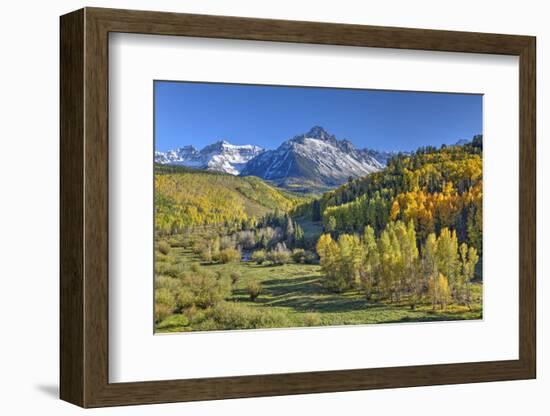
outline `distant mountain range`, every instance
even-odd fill
[[[309,131],[284,142],[276,149],[263,152],[247,163],[240,174],[258,176],[285,188],[301,190],[308,188],[315,190],[321,190],[335,187],[343,183],[350,177],[361,177],[380,170],[385,166],[365,151],[356,149],[349,140],[337,140],[335,136],[328,133],[321,127],[315,126]]]
[[[278,186],[299,191],[323,191],[340,185],[350,178],[360,177],[382,170],[391,158],[399,152],[381,151],[370,149],[358,149],[348,140],[339,140],[319,126],[315,126],[306,133],[298,135],[283,142],[276,150],[267,150],[255,145],[233,145],[226,141],[219,141],[198,150],[192,146],[187,146],[166,152],[155,152],[155,163],[180,165],[194,168],[228,173],[233,175],[256,176],[274,183]]]
[[[224,140],[212,144],[205,147],[199,151],[193,146],[186,146],[166,152],[155,152],[155,163],[166,164],[180,165],[199,169],[203,169],[228,173],[234,175],[238,175],[245,166],[246,163],[264,151],[261,147],[253,145],[234,145]]]

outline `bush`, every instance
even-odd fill
[[[317,313],[309,312],[311,313],[306,313],[303,318],[303,321],[304,325],[309,327],[312,326],[321,326],[321,319],[319,314]]]
[[[211,262],[219,262],[220,260],[220,252],[219,250],[217,251],[213,251],[211,255]]]
[[[267,328],[272,328],[289,326],[289,322],[286,316],[282,312],[278,311],[260,310],[256,308],[231,302],[223,302],[215,306],[209,314],[209,320],[205,322],[201,323],[200,329],[244,329]]]
[[[225,264],[227,263],[239,261],[241,256],[239,251],[233,248],[227,248],[220,251],[220,261]]]
[[[199,263],[192,263],[190,268],[191,272],[196,273],[202,273],[203,270],[202,269]]]
[[[158,290],[162,289],[166,289],[173,293],[179,290],[181,286],[181,280],[176,278],[171,277],[167,275],[162,275],[160,276],[156,276],[155,281],[155,289]]]
[[[180,308],[187,308],[195,306],[202,308],[208,308],[223,300],[229,296],[231,291],[231,286],[229,280],[225,278],[219,278],[203,271],[195,274],[185,274],[182,279],[181,288],[177,296],[177,303]]]
[[[155,313],[154,315],[155,319],[155,323],[157,323],[161,322],[171,315],[172,313],[172,309],[168,306],[164,304],[160,303],[156,303],[158,304],[155,304]]]
[[[296,248],[298,249],[294,249],[292,253],[292,258],[295,263],[301,263],[301,264],[305,263],[305,250],[301,248]]]
[[[210,247],[204,247],[200,252],[200,256],[201,260],[205,263],[211,263],[213,259],[212,256],[212,252]]]
[[[314,264],[318,262],[318,258],[314,252],[309,251],[305,251],[304,259],[304,263],[307,264]]]
[[[234,238],[233,238],[230,236],[223,236],[220,240],[220,248],[221,250],[230,249],[234,249],[236,245],[235,242]]]
[[[187,246],[187,242],[183,237],[179,236],[174,236],[168,240],[168,243],[172,249],[177,247],[181,248],[185,248]]]
[[[192,246],[192,250],[194,254],[200,254],[204,249],[207,246],[206,241],[202,240],[198,240],[194,242]]]
[[[189,320],[186,315],[178,314],[173,315],[169,316],[164,319],[160,321],[156,327],[157,330],[163,330],[163,332],[180,331],[185,327],[189,326]]]
[[[238,239],[239,243],[243,248],[247,249],[251,249],[255,247],[256,245],[256,240],[255,235],[253,231],[241,231],[238,235]]]
[[[240,280],[241,276],[241,274],[239,272],[235,271],[233,272],[231,272],[230,276],[232,285],[234,285]]]
[[[155,273],[158,275],[164,275],[174,277],[174,278],[180,276],[183,271],[185,270],[183,264],[179,263],[180,264],[175,264],[167,262],[155,262]]]
[[[268,253],[267,258],[271,262],[276,265],[281,265],[289,263],[291,258],[291,253],[286,247],[285,243],[278,243],[276,247]]]
[[[253,252],[250,259],[258,264],[262,264],[266,259],[266,254],[265,250],[257,250]]]
[[[158,244],[158,248],[159,252],[165,255],[167,255],[170,251],[171,248],[169,244],[165,241],[160,241]]]
[[[176,301],[175,297],[173,293],[170,289],[165,287],[155,289],[155,322],[160,322],[173,313],[176,307]]]
[[[259,282],[255,281],[250,281],[247,286],[247,290],[250,296],[250,300],[254,302],[262,292],[262,286]]]

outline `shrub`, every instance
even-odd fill
[[[241,256],[239,251],[233,248],[227,248],[220,251],[220,261],[225,264],[227,263],[239,261]]]
[[[220,250],[230,249],[234,249],[236,245],[235,242],[234,238],[233,238],[230,236],[223,236],[220,240]]]
[[[219,262],[220,260],[220,252],[219,250],[217,251],[213,251],[211,257],[211,261],[214,262]]]
[[[289,325],[288,319],[282,312],[278,311],[260,310],[256,308],[231,302],[222,302],[215,306],[209,313],[209,321],[202,323],[200,329],[243,329],[266,328],[284,327]]]
[[[294,249],[292,253],[292,258],[295,263],[305,263],[305,250],[301,248],[296,248],[298,249]]]
[[[259,247],[265,248],[269,247],[273,238],[275,234],[275,231],[270,227],[266,227],[264,228],[258,228],[256,232],[256,239]]]
[[[159,252],[165,255],[167,255],[170,251],[171,248],[169,244],[165,241],[160,241],[158,244],[158,248]]]
[[[213,259],[212,256],[212,252],[210,247],[205,247],[201,250],[200,255],[200,257],[203,262],[207,263],[211,263]]]
[[[224,278],[219,279],[208,273],[203,271],[193,274],[185,274],[182,279],[181,288],[178,293],[177,298],[177,303],[180,308],[187,308],[195,306],[202,308],[208,308],[223,300],[230,295],[231,287],[228,279]]]
[[[185,248],[187,243],[188,242],[184,240],[183,237],[179,236],[178,237],[174,236],[168,240],[168,244],[169,244],[171,248],[177,248],[175,247]]]
[[[156,327],[157,330],[163,330],[163,332],[180,331],[185,327],[189,326],[189,320],[186,315],[178,314],[173,315],[169,316],[164,319],[160,321]]]
[[[155,262],[155,273],[158,275],[164,275],[174,277],[178,277],[184,270],[183,264],[179,263],[174,264],[169,262]]]
[[[201,267],[199,263],[192,263],[190,268],[191,272],[196,273],[201,273],[202,271]]]
[[[155,323],[157,323],[161,322],[171,315],[172,313],[172,309],[168,306],[164,304],[160,303],[159,303],[155,305],[155,313],[154,315],[155,319]]]
[[[304,263],[309,264],[314,264],[318,262],[318,258],[314,252],[309,251],[305,251],[304,258]]]
[[[209,249],[210,247],[211,255],[211,260],[214,261],[219,261],[220,253],[220,239],[217,235],[214,239],[210,240]]]
[[[255,235],[253,231],[241,231],[238,236],[238,240],[240,245],[244,248],[246,249],[250,249],[254,248],[256,244],[256,240]]]
[[[176,307],[176,301],[175,297],[173,293],[170,289],[166,287],[162,287],[155,290],[155,322],[160,322],[173,313]]]
[[[305,326],[320,326],[321,324],[321,319],[319,314],[317,313],[309,312],[311,313],[306,313],[303,318],[303,322]]]
[[[234,285],[240,280],[241,276],[241,274],[239,272],[235,271],[233,272],[231,272],[230,276],[232,285]]]
[[[247,286],[247,290],[250,296],[251,301],[255,301],[261,293],[262,291],[262,284],[256,281],[250,281]]]
[[[290,262],[291,253],[286,247],[285,243],[278,243],[275,248],[270,251],[267,256],[267,259],[276,265],[282,265]]]
[[[169,257],[165,256],[156,256],[155,259],[155,264],[158,263],[164,263],[168,261]]]
[[[192,250],[194,254],[200,254],[203,250],[206,245],[206,242],[203,240],[198,240],[194,242],[192,246]]]
[[[155,276],[155,289],[157,290],[162,289],[166,289],[173,293],[175,293],[181,286],[181,280],[165,275]]]
[[[258,264],[262,264],[266,259],[266,254],[265,250],[257,250],[253,252],[250,259]]]

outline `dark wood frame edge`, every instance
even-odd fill
[[[60,20],[60,265],[60,398],[83,407],[92,407],[313,393],[526,379],[536,378],[536,144],[535,140],[536,116],[536,41],[534,37],[524,36],[321,23],[94,8],[85,8],[62,16]],[[108,32],[119,32],[359,46],[514,55],[520,59],[520,303],[519,330],[519,360],[281,374],[109,384],[108,376]]]

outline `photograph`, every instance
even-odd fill
[[[313,86],[265,85],[157,80],[153,82],[154,106],[154,238],[154,333],[167,333],[457,321],[483,319],[483,95],[458,92],[401,91]]]

